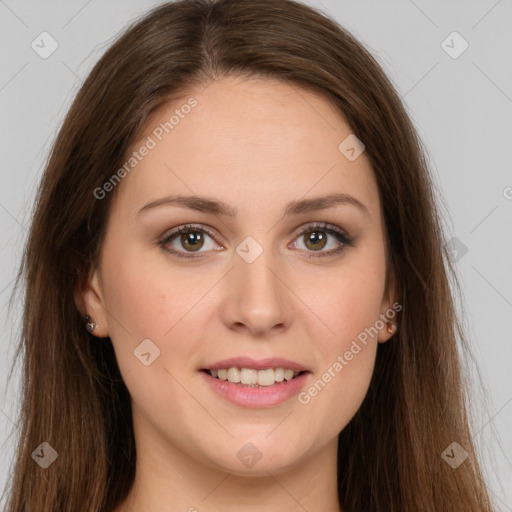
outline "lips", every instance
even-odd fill
[[[205,377],[205,381],[215,393],[241,407],[261,408],[275,406],[287,400],[299,392],[304,386],[307,379],[311,372],[307,367],[294,361],[278,357],[256,360],[249,357],[240,357],[222,360],[212,364],[200,371]]]
[[[206,372],[199,372],[203,378],[206,386],[219,397],[239,407],[250,408],[268,408],[277,406],[284,403],[299,394],[306,386],[311,376],[310,372],[304,372],[292,380],[274,384],[269,386],[247,387],[214,378]]]

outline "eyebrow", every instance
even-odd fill
[[[176,206],[196,210],[201,212],[232,217],[237,216],[237,209],[229,204],[208,197],[175,195],[171,195],[153,201],[145,205],[138,211],[137,216],[152,209],[163,206]],[[339,193],[335,193],[310,199],[302,199],[289,202],[286,206],[283,217],[302,214],[327,209],[339,205],[347,205],[356,207],[363,212],[366,216],[370,215],[366,206],[360,201],[351,195]]]

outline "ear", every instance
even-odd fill
[[[91,321],[97,324],[92,334],[98,337],[103,338],[108,337],[108,325],[105,302],[101,286],[100,274],[98,269],[92,269],[85,280],[81,280],[77,288],[74,292],[74,297],[75,305],[83,317],[87,315],[91,317]]]
[[[393,271],[388,274],[386,290],[381,305],[380,318],[384,323],[384,327],[380,329],[378,339],[380,343],[384,343],[397,333],[398,325],[398,312],[403,308],[399,304],[397,292],[396,280]],[[395,327],[390,333],[388,329],[390,325]],[[386,321],[390,321],[389,325]]]

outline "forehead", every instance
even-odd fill
[[[183,193],[212,196],[238,207],[239,212],[252,208],[272,208],[307,195],[311,196],[337,192],[354,195],[378,216],[379,204],[378,190],[370,163],[364,153],[352,162],[339,149],[339,144],[351,134],[350,128],[334,105],[319,95],[282,81],[263,79],[227,77],[177,96],[151,116],[141,137],[133,145],[126,161],[134,151],[139,153],[137,160],[128,165],[129,171],[118,187],[116,201],[132,212],[143,203],[173,193]]]

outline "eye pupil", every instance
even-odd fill
[[[308,248],[312,248],[307,245],[311,242],[317,245],[313,245],[312,249],[314,250],[321,249],[325,247],[326,241],[326,237],[323,233],[322,231],[312,231],[310,236],[308,238],[307,236],[306,246],[308,246]],[[318,242],[324,242],[320,245],[318,245]]]
[[[187,245],[190,245],[192,250],[197,250],[201,248],[204,240],[200,232],[195,231],[193,232],[189,232],[181,234],[181,242],[184,248],[188,248]]]

